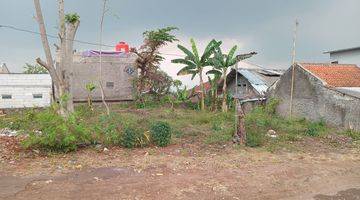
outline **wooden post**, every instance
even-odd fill
[[[244,144],[246,141],[246,137],[245,120],[245,114],[242,108],[242,107],[241,103],[239,99],[237,99],[236,108],[237,119],[238,123],[237,126],[238,126],[236,134],[237,136],[238,141],[240,144]]]

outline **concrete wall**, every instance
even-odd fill
[[[11,108],[38,107],[46,107],[50,105],[51,101],[52,85],[50,76],[47,74],[0,74],[0,109]],[[41,94],[43,98],[34,98],[34,95],[38,95]],[[11,99],[3,99],[7,95],[11,95]]]
[[[303,117],[309,120],[322,120],[331,125],[360,130],[360,99],[346,95],[326,87],[325,87],[321,81],[313,76],[302,68],[296,66],[295,75],[293,105],[293,115],[299,117]],[[289,115],[291,80],[291,71],[289,68],[273,88],[272,86],[269,95],[280,100],[280,103],[277,109],[278,113],[283,116],[289,116]]]
[[[342,52],[338,52],[330,53],[330,60],[333,61],[337,61],[341,64],[358,64],[356,65],[360,66],[360,49],[358,50],[348,51]]]
[[[133,100],[133,87],[132,83],[134,78],[137,77],[137,72],[135,68],[134,63],[137,57],[133,54],[130,54],[120,57],[102,56],[102,83],[106,99],[110,101],[116,101]],[[98,82],[100,78],[100,72],[99,57],[82,57],[81,54],[75,54],[74,57],[73,71],[72,90],[74,101],[86,101],[88,96],[88,92],[86,88],[87,83],[92,83],[96,85],[96,89],[91,93],[93,101],[101,101],[101,91]]]

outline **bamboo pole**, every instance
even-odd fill
[[[290,98],[289,115],[291,117],[292,117],[293,105],[293,96],[295,77],[295,68],[296,50],[296,46],[297,32],[297,28],[299,24],[297,18],[295,21],[295,25],[293,39],[292,59],[292,74],[291,85]]]
[[[103,25],[104,17],[106,10],[106,6],[107,0],[103,0],[103,4],[102,13],[100,24],[100,37],[99,41],[100,53],[99,61],[100,71],[99,84],[101,92],[102,101],[106,109],[107,115],[110,115],[110,109],[105,99],[105,94],[102,82],[103,81],[102,78],[102,43]]]

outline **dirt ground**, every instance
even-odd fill
[[[327,147],[317,141],[302,141],[304,151],[282,151],[271,153],[263,149],[258,149],[235,146],[231,143],[219,146],[204,145],[193,143],[176,144],[165,148],[147,148],[130,150],[118,148],[105,149],[101,147],[83,149],[73,153],[50,155],[41,155],[36,151],[21,151],[14,137],[0,137],[0,199],[128,199],[321,199],[360,199],[360,159],[358,150],[350,148],[333,148]]]

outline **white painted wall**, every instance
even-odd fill
[[[360,49],[356,50],[348,51],[341,52],[338,52],[330,53],[330,58],[331,62],[336,61],[338,61],[339,64],[357,64],[360,68]]]
[[[50,105],[51,101],[52,84],[50,75],[46,74],[0,74],[0,108],[13,108],[36,107],[46,107]],[[33,94],[42,94],[42,98],[34,98]],[[12,99],[3,99],[3,95],[11,95]]]

